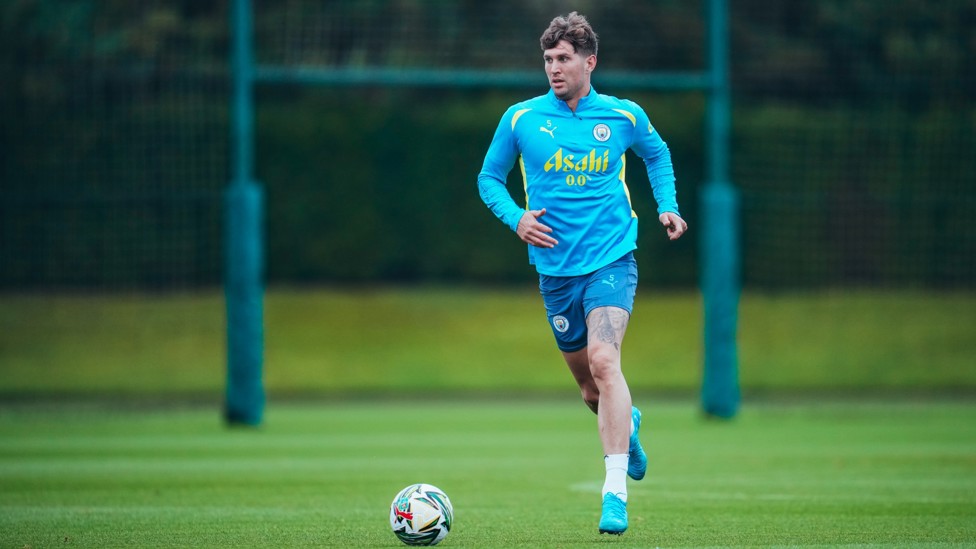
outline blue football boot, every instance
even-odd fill
[[[622,535],[628,526],[628,520],[626,508],[627,503],[612,493],[607,493],[603,498],[601,518],[599,524],[599,532],[616,535]]]
[[[647,465],[647,456],[641,445],[638,436],[641,420],[641,412],[636,407],[632,407],[632,419],[634,426],[634,432],[631,434],[629,442],[629,455],[627,475],[635,480],[639,480],[643,479],[646,473]]]

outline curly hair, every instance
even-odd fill
[[[598,37],[585,17],[574,11],[566,16],[558,16],[552,20],[540,39],[540,44],[543,51],[555,47],[559,41],[565,40],[572,44],[575,52],[585,56],[596,55],[598,48]]]

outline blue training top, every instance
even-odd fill
[[[637,217],[631,206],[630,195],[625,181],[626,151],[632,149],[644,160],[659,214],[678,211],[670,152],[641,107],[631,101],[599,94],[592,87],[590,93],[580,99],[575,113],[550,90],[547,94],[513,105],[503,115],[487,153],[478,179],[479,195],[495,215],[514,231],[525,210],[547,209],[540,222],[552,228],[552,235],[559,243],[553,248],[529,247],[530,260],[539,273],[552,276],[575,276],[590,273],[611,263],[637,247]],[[504,184],[517,158],[520,164],[526,195],[526,208],[518,207]]]

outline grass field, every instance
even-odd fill
[[[265,299],[266,350],[265,382],[272,394],[424,391],[430,389],[501,392],[527,389],[561,395],[573,385],[550,338],[538,292],[533,288],[498,290],[448,288],[270,290]],[[976,392],[976,293],[853,292],[773,295],[744,294],[741,301],[739,329],[740,374],[744,389],[754,392],[796,390]],[[0,295],[0,398],[39,395],[153,395],[196,394],[219,399],[225,380],[223,295],[217,293],[179,295]],[[692,395],[697,390],[701,366],[701,305],[698,293],[658,293],[640,292],[623,350],[625,372],[634,391],[661,391]]]
[[[596,534],[603,470],[593,417],[584,409],[550,339],[535,289],[379,288],[268,291],[265,303],[265,382],[270,400],[261,429],[227,429],[219,418],[225,377],[223,297],[218,293],[175,295],[0,295],[0,548],[92,547],[398,547],[387,524],[388,504],[398,489],[420,480],[446,489],[456,506],[456,525],[443,547],[976,547],[976,293],[858,292],[776,295],[744,294],[741,302],[739,338],[740,377],[747,397],[736,421],[712,422],[700,419],[695,400],[701,369],[701,305],[698,293],[640,293],[624,348],[625,374],[645,414],[644,441],[652,456],[649,478],[630,485],[631,529],[620,539]]]
[[[630,530],[620,538],[599,535],[596,530],[603,470],[593,417],[575,400],[444,400],[420,402],[411,399],[274,405],[261,429],[226,429],[210,407],[154,409],[93,405],[10,405],[0,408],[0,547],[400,547],[388,526],[388,504],[404,485],[420,481],[436,484],[450,494],[456,510],[455,527],[440,547],[976,547],[976,405],[960,402],[849,402],[751,405],[732,423],[700,420],[693,402],[639,402],[646,412],[642,437],[652,459],[647,479],[630,483]]]

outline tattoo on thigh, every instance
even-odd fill
[[[613,307],[595,309],[594,314],[595,316],[593,324],[594,334],[599,341],[612,344],[618,350],[619,350],[629,319],[629,315],[625,310]]]

